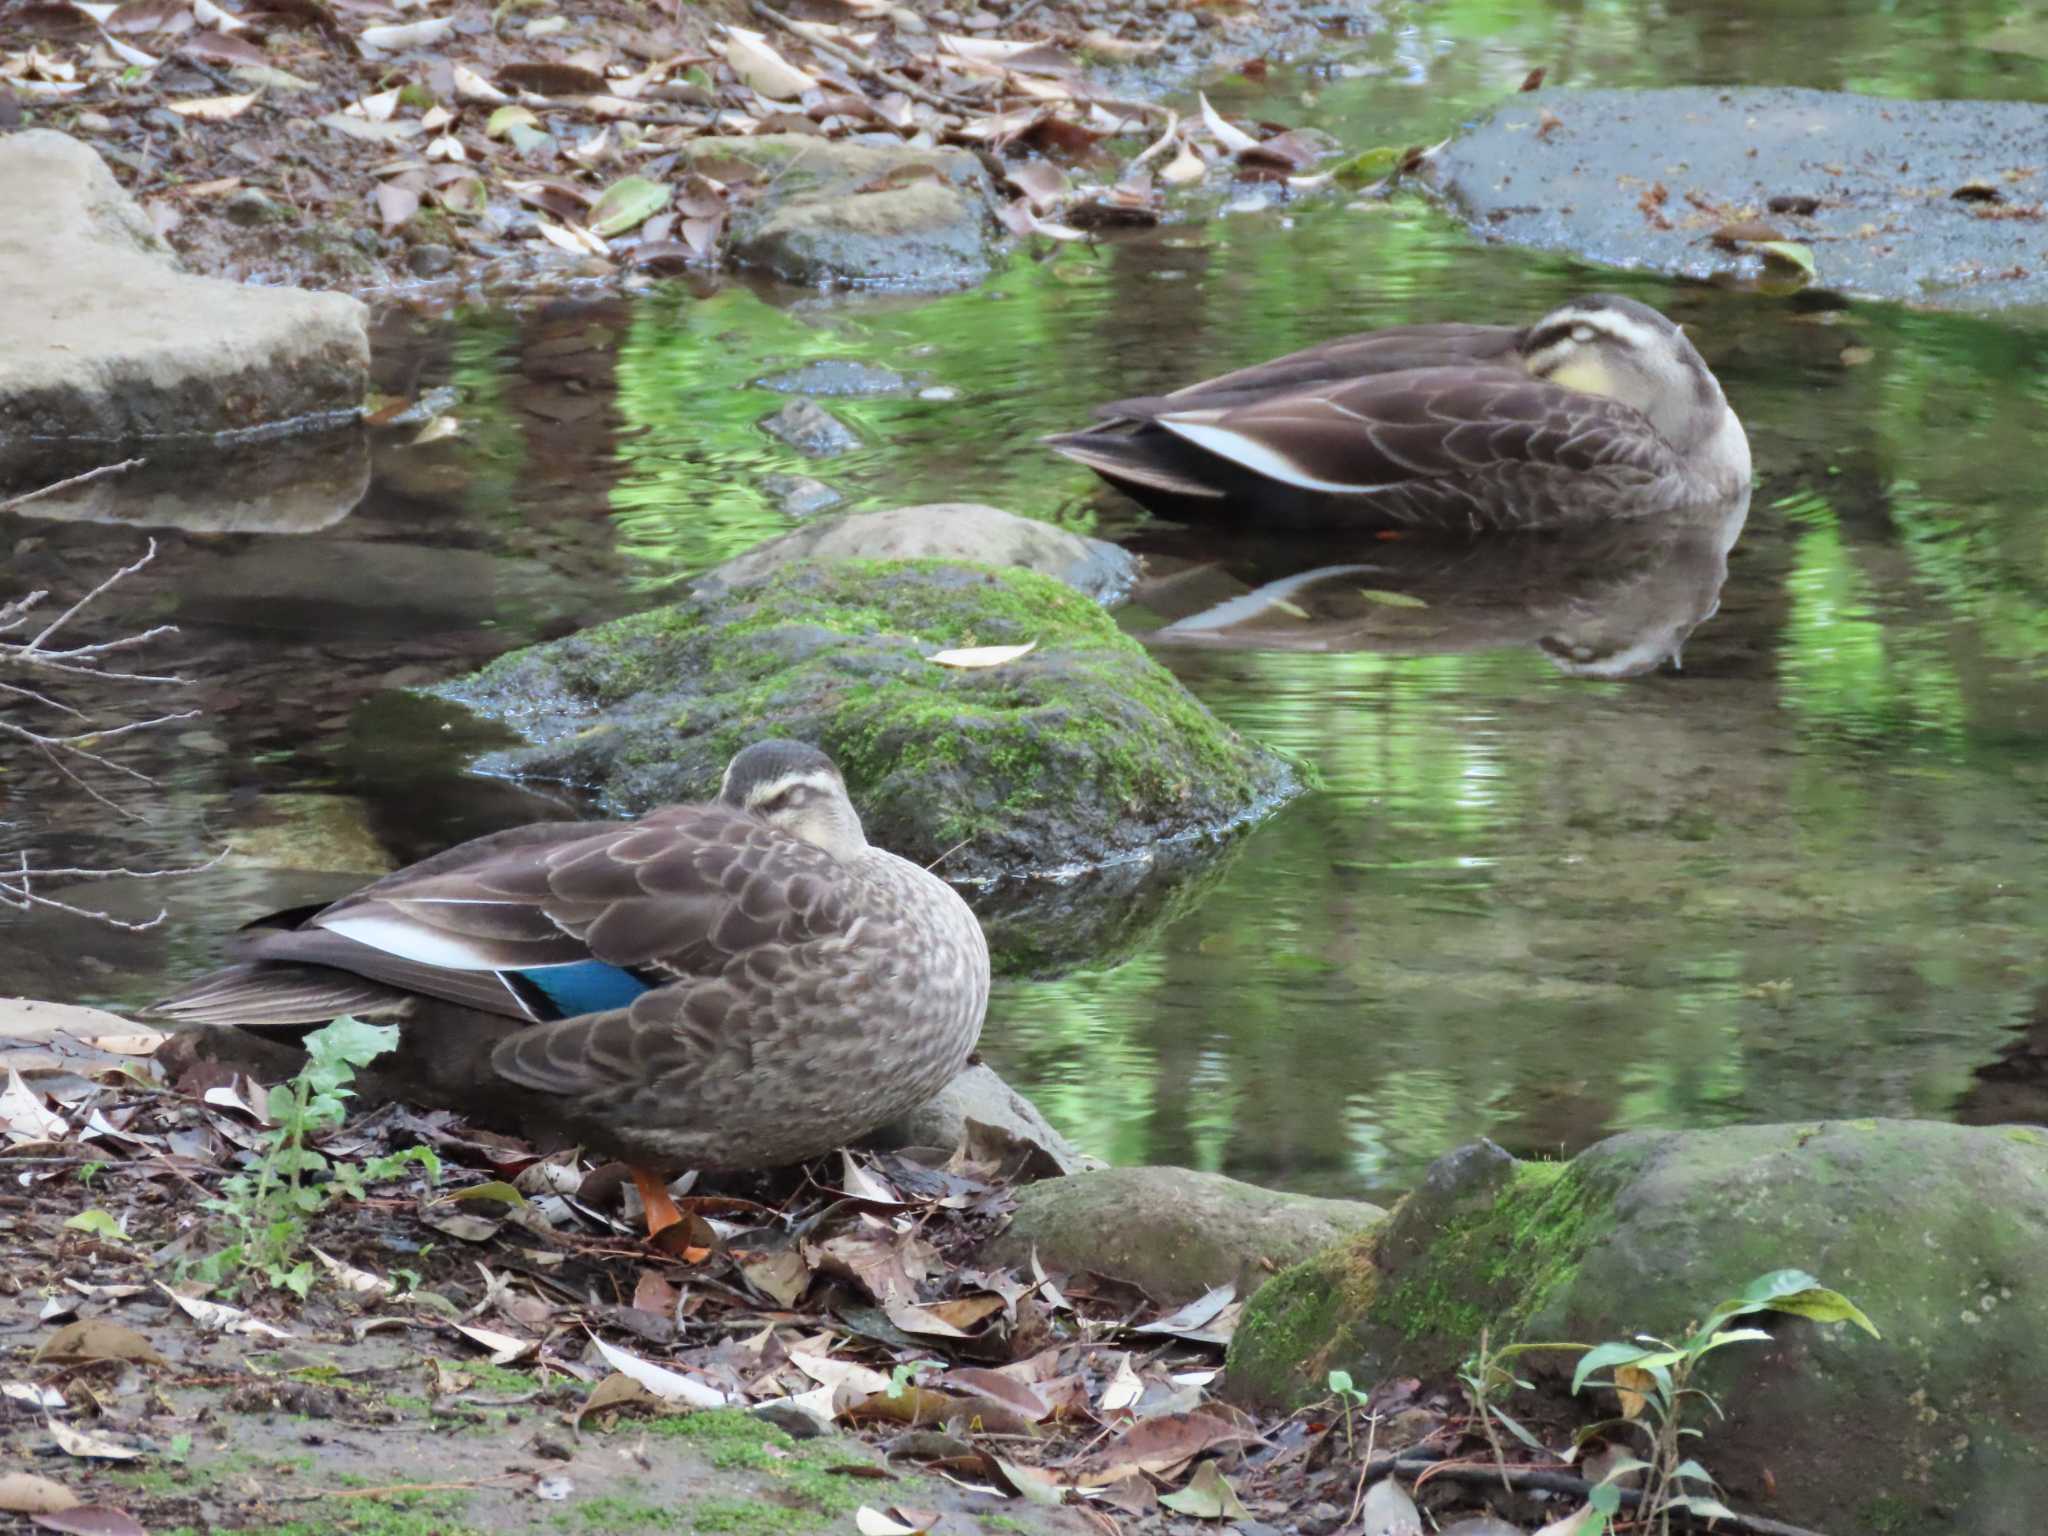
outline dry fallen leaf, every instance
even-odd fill
[[[123,1461],[137,1459],[143,1454],[141,1450],[100,1435],[77,1429],[60,1421],[51,1421],[48,1426],[53,1439],[66,1454],[79,1458]]]
[[[612,1346],[593,1334],[592,1341],[603,1358],[613,1369],[630,1378],[664,1401],[685,1403],[694,1408],[715,1408],[729,1406],[727,1395],[706,1383],[639,1358]]]
[[[231,119],[239,115],[258,99],[260,91],[246,94],[229,95],[173,101],[165,103],[169,110],[180,115],[207,121],[222,121]]]
[[[82,1363],[103,1360],[119,1360],[158,1365],[169,1363],[143,1335],[121,1324],[99,1318],[87,1318],[67,1325],[52,1335],[30,1357],[37,1362]]]
[[[572,224],[559,226],[544,218],[536,218],[536,226],[540,234],[551,243],[572,254],[605,257],[609,256],[609,247],[603,240],[586,229]]]
[[[24,1472],[0,1473],[0,1511],[19,1514],[50,1513],[75,1507],[82,1502],[68,1489],[55,1481]]]
[[[455,18],[450,15],[409,23],[368,27],[358,34],[359,41],[368,48],[389,52],[428,47],[442,40],[454,28]]]
[[[1020,658],[1034,650],[1036,645],[1036,640],[1019,645],[1010,645],[971,647],[945,650],[930,656],[926,659],[940,665],[960,669],[978,669],[996,667]]]
[[[771,47],[763,34],[735,26],[727,26],[726,62],[743,83],[763,96],[776,101],[793,100],[820,84],[815,77],[792,65]]]

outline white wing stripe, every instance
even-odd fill
[[[376,950],[423,964],[453,970],[499,970],[503,955],[487,956],[468,947],[459,936],[438,933],[389,914],[345,914],[319,919],[318,926]]]
[[[1242,433],[1209,422],[1181,419],[1171,415],[1157,417],[1157,423],[1197,446],[1268,478],[1303,489],[1364,496],[1397,488],[1392,485],[1364,485],[1330,481],[1309,474],[1274,449]]]

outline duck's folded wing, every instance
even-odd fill
[[[845,929],[852,919],[834,885],[830,855],[727,807],[676,807],[631,824],[525,829],[468,844],[383,880],[314,914],[296,927],[254,932],[237,945],[238,960],[293,967],[320,966],[384,986],[515,1017],[542,1018],[609,1007],[638,992],[723,966],[731,957],[774,938],[794,943]],[[183,1007],[191,990],[165,1006],[185,1017],[202,1017]]]
[[[1330,388],[1362,377],[1451,366],[1487,366],[1505,361],[1514,350],[1522,332],[1505,326],[1447,323],[1397,327],[1335,339],[1179,389],[1165,395],[1133,397],[1099,407],[1094,414],[1105,420],[1148,420],[1170,411],[1227,408],[1282,394]]]
[[[589,960],[689,974],[702,954],[727,957],[773,938],[795,943],[843,928],[851,920],[834,886],[832,856],[741,813],[721,806],[672,807],[635,823],[558,844],[494,851],[485,857],[385,882],[323,910],[310,925],[421,962],[465,969],[521,969]]]
[[[1624,403],[1537,380],[1513,369],[1442,368],[1369,376],[1334,386],[1282,394],[1235,407],[1168,411],[1151,424],[1259,476],[1302,489],[1330,494],[1367,496],[1427,483],[1485,478],[1526,466],[1552,467],[1579,474],[1608,469],[1630,479],[1676,472],[1676,458],[1638,411]]]

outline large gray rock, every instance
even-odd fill
[[[368,492],[373,467],[367,436],[359,427],[346,426],[278,441],[210,443],[171,452],[159,441],[147,445],[147,462],[129,472],[93,479],[37,498],[20,508],[21,515],[46,520],[117,524],[141,528],[176,528],[205,533],[307,533],[330,527],[348,516]]]
[[[1717,249],[1706,237],[1724,223],[1757,218],[1811,249],[1824,287],[1944,307],[1975,308],[2048,302],[2048,264],[2039,253],[2038,193],[2004,175],[2048,157],[2048,116],[2032,101],[1917,101],[1800,89],[1713,87],[1646,90],[1548,90],[1516,95],[1429,158],[1423,174],[1485,239],[1574,252],[1595,262],[1700,277],[1760,270],[1760,257]],[[1772,210],[1772,199],[1818,199],[1811,213]]]
[[[367,382],[368,347],[364,306],[346,296],[243,286],[185,274],[94,151],[60,133],[40,129],[0,137],[0,205],[12,210],[0,229],[0,485],[44,478],[151,437],[185,439],[345,419],[360,405]]]
[[[610,807],[628,812],[713,794],[729,756],[750,741],[775,734],[814,741],[836,759],[875,842],[959,879],[1083,868],[1148,854],[1158,843],[1237,827],[1275,806],[1299,785],[1291,765],[1226,728],[1083,594],[1039,573],[924,560],[800,562],[749,586],[641,614],[504,657],[440,692],[515,728],[530,744],[484,757],[485,771],[597,787]],[[1001,665],[961,670],[929,659],[944,649],[1029,642],[1035,650]]]
[[[809,285],[857,285],[915,289],[960,287],[979,281],[990,273],[999,236],[993,190],[979,159],[964,150],[869,146],[800,135],[767,135],[745,139],[701,139],[683,147],[687,168],[751,189],[751,198],[733,219],[726,253],[736,265],[764,270],[788,282]]]
[[[1608,1341],[1647,1331],[1673,1337],[1759,1276],[1788,1267],[1807,1271],[1859,1304],[1883,1335],[1771,1314],[1741,1320],[1770,1330],[1772,1342],[1730,1345],[1711,1357],[1700,1381],[1727,1414],[1702,1413],[1701,1457],[1737,1505],[1831,1530],[1928,1530],[2014,1536],[2038,1530],[2048,1490],[2039,1426],[2048,1422],[2048,1331],[2037,1277],[2048,1270],[2048,1134],[2022,1127],[1973,1128],[1914,1121],[1859,1121],[1623,1135],[1595,1145],[1568,1164],[1524,1163],[1485,1143],[1445,1158],[1380,1231],[1346,1241],[1275,1280],[1248,1306],[1229,1352],[1228,1389],[1243,1402],[1302,1402],[1322,1394],[1332,1366],[1364,1381],[1453,1370],[1487,1328],[1495,1346],[1519,1340]],[[1517,1359],[1561,1391],[1572,1357],[1531,1355]]]
[[[1033,570],[1063,582],[1106,604],[1121,600],[1137,577],[1139,559],[1118,546],[979,503],[951,502],[903,507],[818,521],[741,554],[708,571],[692,588],[700,596],[720,594],[762,579],[801,560],[890,560],[930,558],[967,561],[1000,568]]]
[[[1012,1223],[983,1250],[990,1262],[1026,1268],[1034,1251],[1048,1270],[1089,1271],[1135,1285],[1158,1301],[1177,1304],[1229,1283],[1244,1297],[1256,1291],[1269,1277],[1316,1254],[1347,1235],[1373,1228],[1387,1216],[1382,1208],[1365,1202],[1317,1198],[1260,1188],[1219,1174],[1172,1167],[1104,1168],[1038,1182],[1019,1190]]]

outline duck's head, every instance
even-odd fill
[[[841,858],[849,858],[868,847],[859,816],[850,801],[841,775],[829,757],[811,745],[791,740],[771,739],[752,744],[733,757],[724,773],[719,798],[723,803],[756,816],[783,831]]]
[[[1682,453],[1694,452],[1721,430],[1728,409],[1719,385],[1699,353],[1677,325],[1652,307],[1618,295],[1589,295],[1562,305],[1522,332],[1517,347],[1529,374],[1577,391],[1610,397],[1639,409],[1669,444]]]

